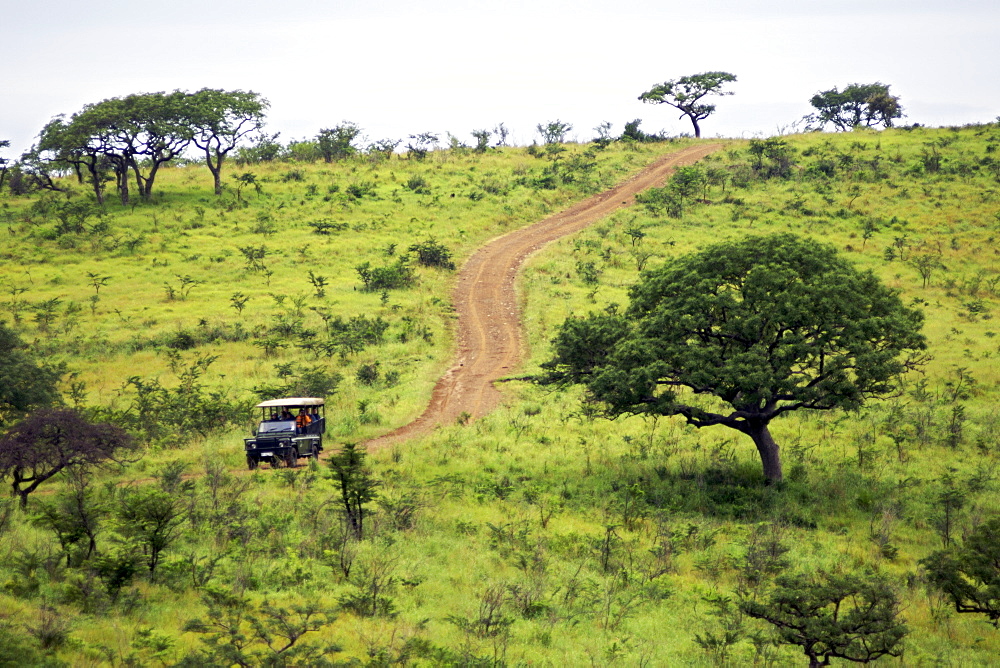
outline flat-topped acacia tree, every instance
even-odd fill
[[[675,80],[669,80],[655,86],[640,95],[638,99],[644,102],[670,105],[682,112],[682,119],[685,115],[692,123],[696,139],[701,137],[701,131],[699,122],[715,112],[715,105],[703,103],[703,98],[712,95],[733,95],[731,91],[722,91],[725,85],[736,81],[736,76],[727,72],[715,71],[681,77]]]
[[[553,340],[554,357],[543,365],[547,372],[541,382],[585,385],[588,400],[601,405],[608,417],[630,414],[681,416],[694,427],[722,425],[749,435],[759,451],[765,476],[771,483],[783,479],[779,447],[768,430],[770,421],[787,412],[802,409],[824,410],[857,408],[867,399],[893,393],[900,374],[922,363],[925,340],[921,333],[922,313],[909,308],[870,271],[860,272],[828,246],[786,233],[722,243],[676,259],[645,273],[630,291],[631,304],[624,313],[613,312],[567,319]]]

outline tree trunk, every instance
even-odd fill
[[[695,138],[700,138],[701,136],[700,127],[697,120],[691,116],[691,122],[692,122],[695,135]]]
[[[783,478],[779,447],[770,434],[767,421],[761,420],[748,420],[743,431],[753,439],[762,460],[764,474],[769,483],[781,482]]]
[[[94,164],[88,164],[87,166],[95,196],[98,204],[103,207],[104,201],[103,183],[101,180],[101,176],[99,168]]]
[[[130,202],[129,183],[128,167],[123,162],[115,164],[114,169],[116,180],[116,185],[119,192],[121,204],[124,206],[128,206]]]
[[[142,196],[144,200],[150,200],[152,197],[152,193],[154,181],[160,167],[163,162],[154,157],[148,174],[144,180],[144,186]]]
[[[129,159],[130,167],[133,173],[139,194],[141,198],[145,198],[144,191],[144,179],[137,161],[134,156]]]
[[[206,164],[213,176],[215,196],[222,196],[221,173],[222,164],[224,156],[220,155],[218,156],[217,163],[213,161],[211,152],[205,149],[206,159]]]

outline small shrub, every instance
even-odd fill
[[[370,364],[364,364],[359,367],[356,373],[356,379],[362,384],[370,386],[375,384],[380,379],[379,364],[377,361]]]
[[[430,194],[431,192],[430,184],[424,177],[417,175],[413,175],[404,183],[404,187],[413,192],[419,194]]]
[[[424,266],[445,268],[446,269],[453,270],[457,267],[451,258],[451,252],[442,244],[432,238],[425,241],[414,244],[409,247],[409,251],[416,254],[418,263]]]
[[[376,198],[376,190],[375,183],[370,181],[363,181],[348,185],[344,191],[351,200],[358,200],[367,197]]]

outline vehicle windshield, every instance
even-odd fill
[[[280,420],[272,421],[268,420],[260,423],[258,434],[262,434],[294,431],[295,427],[295,423],[294,420]]]

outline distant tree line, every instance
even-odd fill
[[[38,136],[38,142],[16,162],[0,158],[0,191],[8,181],[10,190],[20,195],[34,189],[63,190],[56,177],[72,171],[80,183],[89,184],[99,204],[104,205],[106,187],[112,180],[122,205],[130,204],[134,191],[145,201],[151,198],[158,169],[193,148],[204,154],[204,162],[213,175],[215,195],[222,195],[222,166],[231,153],[241,165],[284,159],[333,162],[364,153],[372,160],[388,159],[405,140],[385,139],[369,142],[358,125],[349,121],[320,130],[315,137],[281,144],[277,134],[262,133],[268,101],[253,91],[204,89],[191,93],[181,91],[133,94],[90,104],[68,118],[61,114],[46,124]],[[890,85],[878,82],[866,84],[857,83],[816,93],[809,101],[817,112],[803,117],[807,130],[821,130],[830,126],[842,131],[863,127],[889,127],[904,114],[899,97],[890,93]],[[701,122],[716,111],[716,105],[705,102],[709,97],[733,95],[724,86],[736,82],[737,76],[722,70],[669,79],[640,94],[639,101],[672,106],[691,122],[695,138],[701,137]],[[446,147],[483,153],[494,138],[496,147],[506,146],[510,131],[501,123],[491,130],[481,129],[471,131],[475,141],[471,147],[449,133]],[[411,135],[404,148],[408,158],[421,160],[442,144],[438,134],[426,132]],[[536,125],[545,145],[562,144],[573,125],[557,120]],[[626,124],[620,141],[662,141],[665,135],[641,132],[638,119]],[[596,143],[603,147],[612,140],[609,122],[598,125]],[[0,140],[0,149],[10,147],[8,140]]]

